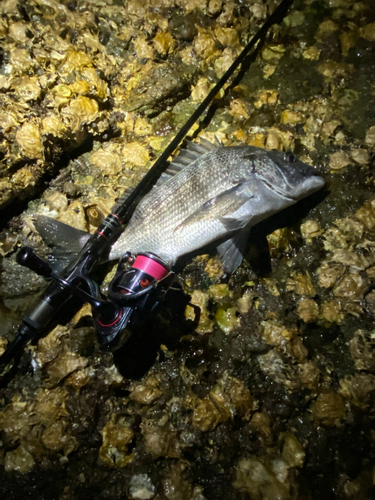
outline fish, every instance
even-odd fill
[[[246,145],[224,147],[218,141],[214,144],[202,139],[199,144],[191,142],[172,163],[155,187],[139,203],[128,226],[112,248],[109,255],[109,259],[119,259],[127,250],[135,255],[145,251],[155,254],[170,266],[174,265],[181,256],[217,241],[217,251],[226,272],[231,273],[241,264],[250,228],[261,221],[306,197],[324,186],[324,180],[314,168],[300,161],[293,154],[276,151],[268,151],[258,147]]]
[[[136,255],[143,251],[153,253],[171,267],[184,255],[193,252],[214,242],[225,272],[233,273],[242,262],[250,228],[259,222],[305,198],[323,187],[325,182],[316,169],[304,163],[292,154],[248,145],[224,146],[215,139],[215,144],[202,138],[199,143],[191,142],[174,159],[152,189],[138,204],[128,225],[110,250],[109,260],[117,260],[127,252]],[[71,253],[78,252],[89,236],[84,232],[71,228],[64,230],[65,225],[57,221],[47,221],[48,217],[40,216],[34,224],[49,245],[52,236],[58,234],[57,242],[60,248]],[[57,259],[63,255],[65,251],[55,252]],[[65,255],[66,263],[70,258]]]

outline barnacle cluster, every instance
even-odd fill
[[[375,107],[375,15],[371,0],[296,0],[284,21],[270,31],[248,73],[227,93],[223,91],[215,99],[215,112],[199,134],[211,140],[215,135],[224,145],[246,144],[292,152],[321,171],[328,189],[252,229],[245,261],[232,277],[225,274],[219,258],[204,253],[181,266],[178,279],[184,294],[172,291],[150,323],[138,328],[123,349],[113,355],[98,350],[89,305],[67,318],[27,350],[28,357],[12,382],[0,391],[0,494],[8,499],[29,498],[93,498],[177,500],[333,498],[370,500],[374,496],[375,306],[375,200],[374,195]],[[0,354],[5,348],[29,303],[46,282],[14,263],[18,247],[27,244],[45,256],[49,252],[33,226],[33,214],[43,214],[92,233],[124,191],[135,186],[177,131],[234,60],[276,5],[274,1],[200,0],[72,0],[4,0],[0,6],[0,203],[6,227],[0,234],[1,273]],[[18,201],[30,201],[26,210]]]

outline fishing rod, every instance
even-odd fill
[[[24,348],[28,343],[41,337],[46,330],[52,323],[60,309],[74,296],[78,297],[81,301],[90,303],[99,342],[102,348],[114,350],[123,344],[127,337],[126,326],[137,317],[153,310],[163,299],[173,280],[173,274],[168,265],[155,255],[146,252],[135,256],[126,253],[120,260],[116,274],[109,286],[107,299],[102,298],[99,286],[90,276],[95,268],[108,254],[113,244],[122,232],[124,225],[128,223],[138,201],[154,184],[166,168],[168,159],[193,126],[241,64],[245,62],[250,52],[265,35],[272,25],[280,22],[294,0],[283,0],[265,22],[229,68],[168,145],[153,166],[132,192],[116,204],[111,214],[107,216],[94,233],[90,237],[76,257],[59,273],[54,272],[49,263],[42,259],[29,247],[22,247],[16,257],[18,264],[27,267],[51,282],[38,298],[35,304],[24,317],[15,337],[9,344],[0,359],[0,376],[4,376],[11,372],[21,357]]]

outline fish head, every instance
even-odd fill
[[[277,151],[258,150],[256,159],[254,161],[253,171],[263,182],[268,188],[278,195],[296,202],[322,188],[325,183],[324,179],[319,175],[318,171],[311,166],[301,161],[294,154]]]

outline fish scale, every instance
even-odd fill
[[[144,198],[140,204],[127,228],[111,251],[110,258],[115,258],[123,254],[125,248],[133,253],[144,251],[153,252],[168,262],[173,263],[181,255],[208,243],[225,233],[225,229],[219,221],[204,221],[191,227],[175,231],[178,225],[205,202],[233,186],[232,175],[235,170],[226,168],[236,155],[235,150],[228,148],[222,148],[213,153],[209,152],[193,162],[178,174]]]
[[[229,271],[242,260],[242,255],[238,255],[243,246],[240,240],[245,240],[251,226],[272,214],[289,206],[323,186],[325,181],[315,173],[313,168],[282,152],[270,151],[251,146],[235,146],[229,147],[215,146],[206,140],[194,149],[194,144],[173,161],[169,170],[175,172],[172,176],[164,175],[163,180],[140,202],[124,232],[113,246],[109,256],[110,260],[119,258],[128,251],[135,255],[141,252],[153,252],[172,266],[180,256],[220,239],[220,246],[227,236],[227,244],[222,247],[218,246],[219,255],[225,252],[224,267]],[[186,167],[187,157],[192,159]],[[228,253],[228,245],[232,245],[232,250]]]

